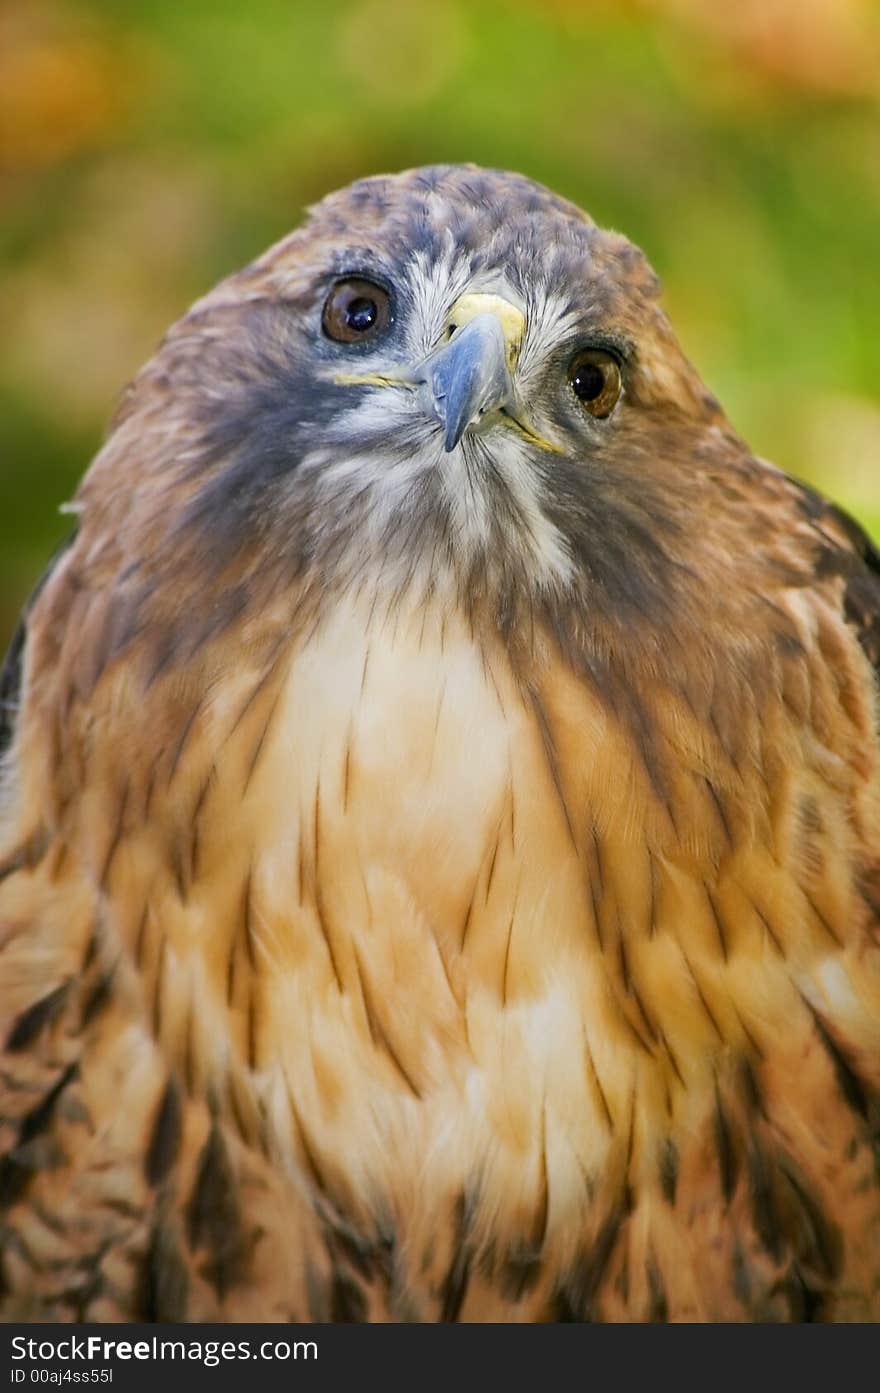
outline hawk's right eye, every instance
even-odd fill
[[[374,337],[387,328],[391,321],[391,303],[389,293],[381,286],[368,280],[357,278],[348,278],[337,282],[333,287],[324,305],[322,324],[325,335],[338,342],[352,343]]]

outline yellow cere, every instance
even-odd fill
[[[489,312],[494,314],[501,324],[507,347],[508,368],[513,369],[521,346],[525,330],[525,318],[521,311],[507,300],[494,293],[465,293],[456,303],[450,313],[449,324],[459,329],[481,314]]]

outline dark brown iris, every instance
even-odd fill
[[[613,355],[601,349],[585,349],[576,356],[569,369],[569,381],[574,394],[587,411],[596,418],[603,418],[609,415],[619,398],[622,384],[619,364]]]
[[[391,318],[390,298],[386,290],[377,284],[361,278],[349,278],[337,282],[333,287],[324,306],[322,321],[323,330],[328,337],[338,342],[353,343],[376,335],[387,327]]]

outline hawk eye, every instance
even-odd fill
[[[587,349],[578,353],[569,367],[568,379],[574,394],[585,409],[594,417],[603,418],[610,414],[620,395],[622,387],[619,362],[611,353],[601,349]]]
[[[374,337],[388,327],[391,320],[391,304],[388,292],[376,283],[361,278],[348,278],[335,283],[323,308],[322,325],[325,335],[338,342],[352,343]]]

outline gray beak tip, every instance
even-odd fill
[[[466,427],[467,422],[458,422],[450,420],[446,422],[444,436],[444,452],[451,453],[459,443]]]

